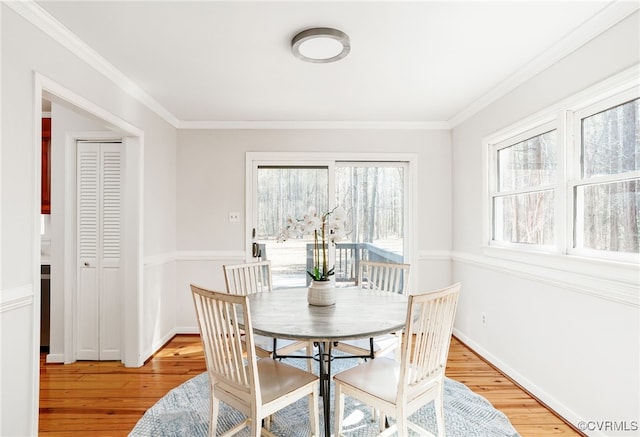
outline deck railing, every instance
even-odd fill
[[[335,279],[336,283],[353,283],[357,285],[357,280],[359,265],[361,260],[395,263],[403,263],[403,255],[382,248],[371,243],[336,243],[335,268]],[[313,252],[314,244],[306,244],[307,271],[313,269]],[[307,276],[307,284],[310,283],[311,278]]]

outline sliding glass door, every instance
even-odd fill
[[[255,259],[269,259],[272,264],[274,288],[301,287],[308,284],[309,278],[306,272],[312,262],[313,235],[282,234],[288,220],[302,219],[310,210],[322,214],[336,207],[343,209],[347,219],[346,236],[328,248],[330,264],[335,267],[335,281],[337,286],[355,286],[360,259],[399,263],[406,262],[405,230],[407,219],[407,162],[388,162],[340,161],[336,160],[322,165],[280,164],[253,162],[252,213],[252,254]]]
[[[349,233],[347,240],[335,245],[336,282],[355,286],[360,260],[366,260],[395,263],[404,263],[405,193],[405,165],[400,163],[338,162],[335,169],[335,187],[336,205],[343,208],[347,213]]]
[[[314,243],[311,235],[288,235],[286,240],[281,237],[286,220],[290,218],[302,218],[312,208],[319,212],[328,210],[329,204],[328,186],[329,172],[327,167],[265,166],[258,166],[256,194],[257,207],[255,211],[255,241],[258,252],[253,249],[253,255],[259,254],[259,258],[271,260],[274,288],[281,288],[305,286],[307,282],[307,248]]]

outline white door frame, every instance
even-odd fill
[[[39,73],[34,74],[34,98],[34,152],[36,168],[41,165],[41,138],[42,96],[51,100],[71,105],[87,115],[100,120],[114,130],[110,132],[68,132],[65,139],[66,161],[65,166],[75,169],[75,144],[78,139],[101,140],[107,138],[123,140],[123,214],[122,218],[123,232],[123,318],[122,361],[126,367],[138,367],[143,364],[140,341],[140,298],[143,286],[142,240],[143,236],[143,204],[142,199],[144,170],[143,166],[144,138],[143,131]],[[74,353],[75,343],[73,324],[75,320],[76,263],[75,200],[75,171],[65,173],[65,217],[73,217],[65,225],[63,286],[64,292],[64,345],[63,362],[68,363],[75,361]],[[36,172],[36,190],[33,221],[34,225],[34,272],[33,284],[38,284],[36,292],[39,297],[40,271],[40,239],[35,237],[39,235],[40,223],[40,173]],[[34,306],[34,351],[39,352],[39,336],[40,304]],[[39,380],[39,365],[34,368],[34,379]],[[35,384],[34,400],[38,400],[38,384]]]
[[[408,166],[406,178],[406,206],[404,248],[406,263],[417,265],[418,218],[417,214],[418,184],[417,154],[411,153],[343,153],[315,152],[246,152],[245,163],[246,178],[245,183],[245,259],[249,262],[251,255],[251,232],[254,226],[254,212],[256,208],[256,200],[254,195],[258,165],[308,165],[333,167],[336,161],[367,162],[406,162]],[[409,277],[409,290],[413,289],[418,283],[419,269],[415,269]]]

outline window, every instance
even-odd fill
[[[493,241],[502,242],[547,246],[554,244],[555,238],[554,225],[555,221],[554,204],[557,174],[556,151],[557,133],[555,129],[544,131],[550,126],[544,126],[541,132],[529,137],[534,132],[527,132],[524,140],[510,139],[501,144],[495,149],[496,171],[494,175],[496,188],[492,194],[493,222]]]
[[[640,249],[640,92],[635,77],[632,86],[619,84],[604,96],[586,92],[532,117],[532,122],[524,121],[516,127],[504,131],[485,141],[488,153],[488,195],[487,235],[490,246],[506,247],[626,261],[637,260]]]
[[[575,216],[574,239],[574,248],[598,251],[632,253],[639,253],[640,199],[640,129],[639,119],[640,99],[636,98],[610,107],[611,102],[595,106],[576,114],[579,143],[579,161],[578,176],[573,184],[573,195]]]

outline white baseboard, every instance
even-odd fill
[[[193,327],[176,327],[175,331],[176,335],[181,334],[200,334],[199,328],[197,326],[195,327],[191,326]]]
[[[64,354],[47,354],[46,357],[46,363],[64,363]]]
[[[169,341],[177,334],[174,328],[167,333],[155,341],[153,343],[150,348],[143,352],[141,359],[142,365],[165,345]]]
[[[539,387],[536,384],[492,354],[458,329],[454,328],[453,335],[501,372],[514,381],[522,388],[567,422],[576,427],[585,420],[580,417],[572,410]],[[598,433],[592,435],[606,437],[605,434]]]

